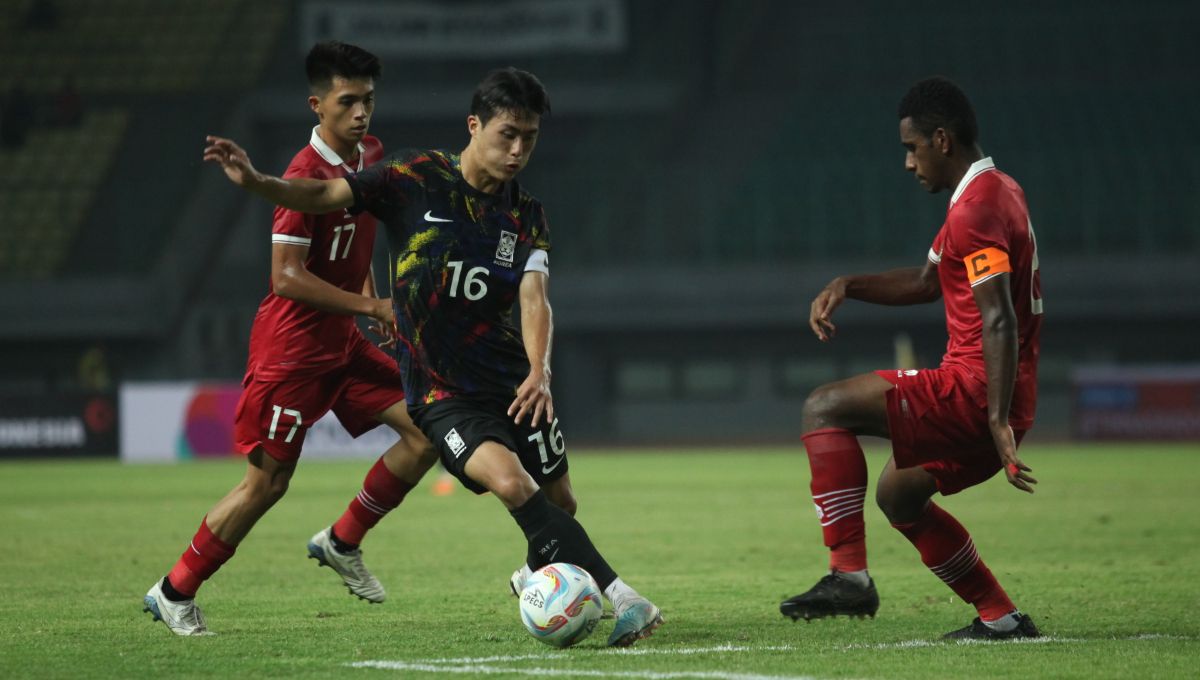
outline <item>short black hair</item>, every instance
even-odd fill
[[[931,137],[937,128],[943,128],[953,133],[957,142],[969,147],[975,144],[978,138],[978,125],[974,109],[966,95],[955,83],[942,76],[934,76],[920,81],[911,87],[899,104],[898,111],[899,119],[910,118],[915,129],[926,137]]]
[[[357,46],[336,41],[326,41],[315,44],[308,54],[305,63],[307,76],[310,86],[314,92],[325,91],[332,87],[333,77],[351,79],[370,78],[377,81],[383,72],[380,60],[373,54]]]
[[[500,112],[508,112],[519,118],[529,114],[544,115],[549,113],[551,109],[549,98],[543,85],[532,73],[511,67],[495,69],[487,74],[477,87],[473,96],[470,113],[480,120],[481,125],[486,125],[489,120]]]

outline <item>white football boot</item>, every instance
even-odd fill
[[[199,608],[193,599],[181,601],[172,601],[165,596],[161,587],[161,579],[153,585],[144,598],[144,612],[151,612],[154,620],[163,622],[174,633],[181,636],[206,636],[215,634],[207,629],[205,620]]]
[[[630,646],[639,640],[650,636],[663,622],[660,609],[644,597],[638,596],[622,603],[619,607],[615,605],[617,619],[614,629],[607,642],[608,646],[625,647]]]
[[[320,565],[330,567],[340,576],[350,592],[362,599],[372,603],[383,603],[386,598],[386,591],[379,581],[367,569],[363,563],[361,549],[345,554],[338,552],[330,539],[331,528],[326,528],[314,535],[307,545],[309,558],[316,559]]]
[[[520,568],[513,572],[509,584],[513,596],[519,597],[523,591],[526,583],[532,572],[527,565],[523,564]]]

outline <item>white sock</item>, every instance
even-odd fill
[[[618,577],[604,590],[604,594],[613,605],[614,611],[619,612],[623,610],[625,603],[631,601],[632,599],[640,597],[638,593],[626,584]]]
[[[994,621],[983,621],[984,625],[998,632],[1008,632],[1015,629],[1019,623],[1019,618],[1020,614],[1018,610],[1015,610]]]
[[[863,588],[867,588],[870,583],[870,578],[867,570],[860,570],[858,571],[848,572],[836,571],[837,577],[848,581]]]
[[[527,564],[522,565],[519,571],[520,575],[519,579],[523,582],[527,581],[531,576],[533,572]]]

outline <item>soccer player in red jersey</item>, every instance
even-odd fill
[[[402,437],[373,465],[356,497],[336,524],[317,533],[308,544],[309,555],[338,572],[352,593],[371,602],[383,602],[386,591],[364,566],[358,545],[366,532],[399,503],[436,461],[438,456],[408,416],[401,375],[394,361],[365,338],[355,324],[355,315],[368,316],[377,322],[377,331],[391,337],[395,319],[390,300],[376,298],[370,270],[377,220],[368,214],[352,215],[342,210],[311,216],[277,207],[273,222],[271,289],[260,306],[253,325],[243,394],[237,407],[235,427],[236,446],[249,457],[245,478],[210,510],[174,568],[144,598],[145,608],[179,635],[208,635],[204,618],[193,600],[198,589],[229,558],[253,526],[286,491],[310,425],[332,409],[348,432],[356,437],[384,422]],[[382,157],[382,144],[367,132],[374,105],[374,83],[382,71],[377,57],[355,46],[330,41],[314,46],[305,62],[311,88],[310,105],[319,120],[308,144],[294,157],[284,176],[329,179],[351,176]]]
[[[857,435],[887,437],[894,450],[877,483],[876,501],[894,527],[913,543],[925,564],[979,614],[972,624],[945,637],[995,639],[1038,636],[1038,629],[1027,615],[1021,614],[979,556],[966,529],[930,499],[936,493],[949,495],[987,480],[1002,469],[1011,485],[1029,493],[1036,481],[1016,453],[1019,443],[1033,423],[1042,306],[1035,239],[1022,188],[979,149],[975,113],[966,95],[950,81],[937,77],[919,81],[899,103],[900,140],[907,152],[905,166],[930,193],[953,190],[945,220],[922,266],[833,279],[811,304],[810,327],[821,341],[830,341],[837,330],[830,317],[846,298],[887,305],[909,305],[944,300],[949,342],[940,367],[926,370],[882,370],[818,387],[806,401],[803,413],[803,438],[812,473],[811,490],[826,545],[831,549],[830,572],[809,591],[780,603],[781,612],[795,620],[839,615],[875,615],[880,601],[867,570],[863,509],[868,473]]]

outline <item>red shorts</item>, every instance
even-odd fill
[[[299,458],[306,433],[311,425],[332,410],[350,435],[357,437],[380,424],[375,416],[405,399],[401,375],[395,361],[359,334],[355,335],[348,362],[327,372],[294,379],[266,381],[249,372],[243,382],[243,392],[236,409],[234,437],[239,451],[246,454],[261,445],[270,456],[282,462],[291,462]]]
[[[936,369],[875,371],[895,387],[886,393],[888,423],[896,468],[905,468],[919,465],[933,475],[942,494],[949,495],[985,481],[1002,469],[987,421],[987,386],[964,369],[946,367]],[[1026,430],[1013,430],[1018,446]]]

